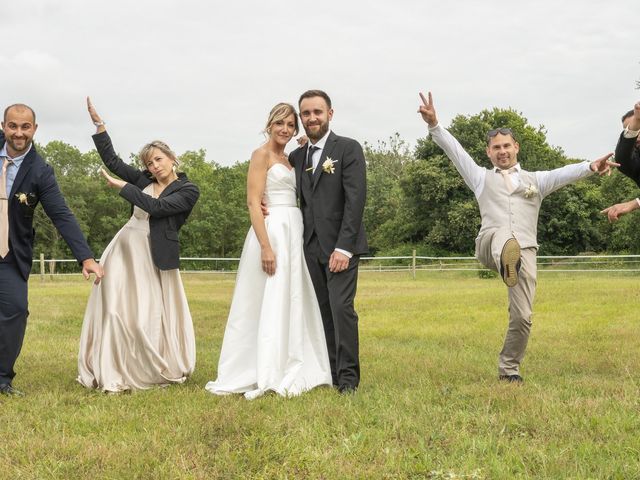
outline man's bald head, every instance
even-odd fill
[[[18,103],[9,106],[5,109],[3,119],[5,123],[7,119],[7,114],[13,109],[15,109],[20,112],[28,111],[31,113],[34,126],[36,123],[36,115],[33,109],[27,105],[25,104]]]

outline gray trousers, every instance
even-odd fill
[[[499,355],[498,364],[498,375],[510,375],[519,374],[519,366],[524,357],[531,329],[533,312],[532,307],[535,295],[537,282],[536,247],[521,249],[521,268],[518,275],[519,279],[517,286],[508,289],[509,307],[509,323],[502,350]],[[476,240],[476,255],[479,261],[486,267],[500,273],[500,256],[504,245],[507,240],[514,237],[509,229],[505,228],[485,233]]]

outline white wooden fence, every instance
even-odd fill
[[[412,256],[387,256],[361,257],[359,271],[392,272],[408,272],[414,279],[417,271],[430,271],[434,272],[453,271],[479,271],[489,272],[473,257],[447,257],[419,256],[414,249]],[[605,273],[610,272],[627,273],[640,272],[640,255],[580,255],[576,256],[537,256],[538,271],[544,273],[577,272],[590,272]],[[182,257],[182,273],[193,274],[235,274],[240,258],[214,257]],[[42,254],[39,259],[34,260],[34,266],[37,271],[39,265],[40,278],[43,282],[47,275],[76,275],[80,273],[80,268],[75,259],[45,259]],[[64,273],[58,273],[58,267],[66,263],[72,263],[77,266],[72,272]]]

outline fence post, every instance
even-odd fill
[[[44,282],[45,280],[45,270],[44,255],[42,252],[40,255],[40,278],[41,282]]]
[[[50,259],[49,262],[49,272],[51,280],[54,280],[54,276],[56,267],[56,264],[55,259]]]
[[[416,277],[416,249],[413,249],[412,254],[412,275],[414,281]]]

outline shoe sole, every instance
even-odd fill
[[[505,243],[501,255],[502,276],[504,282],[510,289],[518,284],[518,273],[517,264],[520,260],[521,254],[521,249],[516,239],[512,238]]]

